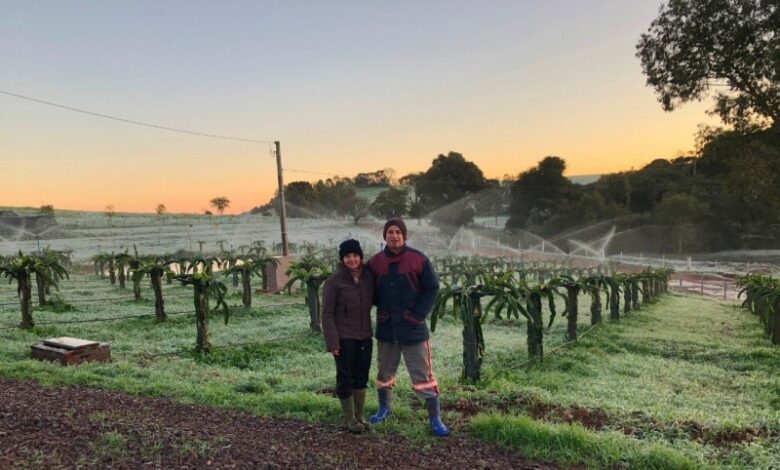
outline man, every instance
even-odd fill
[[[439,437],[449,435],[449,430],[440,419],[439,389],[432,372],[429,336],[426,319],[432,308],[439,289],[439,283],[431,263],[424,254],[406,245],[407,231],[405,223],[399,218],[391,218],[384,224],[383,235],[386,245],[384,250],[373,256],[368,264],[375,277],[374,303],[377,307],[377,326],[375,335],[378,341],[378,370],[376,383],[378,391],[379,409],[376,414],[370,417],[370,423],[375,424],[383,422],[390,413],[391,396],[399,363],[402,355],[411,378],[415,395],[425,401],[432,432]]]

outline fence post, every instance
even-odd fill
[[[727,282],[728,281],[724,280],[723,285],[723,299],[726,300],[727,298]]]
[[[704,295],[704,280],[703,275],[700,275],[700,291],[701,295]]]

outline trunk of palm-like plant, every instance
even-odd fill
[[[17,279],[18,283],[18,290],[21,306],[22,321],[20,325],[21,328],[29,329],[33,328],[34,324],[32,314],[31,285],[30,274],[23,274]]]
[[[609,290],[610,300],[610,320],[619,320],[620,316],[619,293],[619,289],[617,284],[610,286]]]
[[[644,279],[642,280],[643,294],[642,303],[645,304],[649,303],[652,299],[651,293],[649,288],[649,284],[648,280]]]
[[[110,284],[115,286],[116,282],[116,277],[114,261],[113,259],[110,259],[108,263],[109,275]]]
[[[623,313],[625,314],[631,312],[632,308],[632,293],[630,285],[630,282],[625,282],[623,286],[624,288],[624,308]]]
[[[528,300],[527,307],[529,315],[532,319],[527,324],[527,333],[528,353],[530,358],[536,358],[543,359],[543,334],[542,311],[541,296],[537,293],[531,293]]]
[[[772,344],[776,345],[780,345],[780,297],[777,297],[774,302],[774,311],[769,318],[768,325],[769,323],[770,331],[771,335],[770,336]]]
[[[45,279],[43,283],[44,287],[44,292],[47,296],[51,295],[50,287],[49,283],[45,282]],[[49,274],[52,279],[57,279],[55,272],[50,268],[49,267],[48,272]]]
[[[101,260],[99,263],[99,274],[101,279],[105,279],[105,262]]]
[[[124,265],[120,265],[118,268],[118,275],[119,287],[123,289],[126,288],[126,278],[125,269]]]
[[[632,305],[634,311],[638,311],[640,309],[639,302],[639,293],[638,282],[634,279],[630,284],[631,295]]]
[[[155,298],[155,313],[156,319],[160,322],[166,321],[166,315],[164,309],[164,302],[162,288],[162,272],[150,272],[150,279]]]
[[[461,311],[463,323],[463,350],[464,380],[469,383],[477,383],[480,379],[480,374],[482,358],[481,357],[481,351],[484,350],[484,341],[482,334],[480,320],[480,300],[478,296],[472,296],[470,309]]]
[[[101,264],[100,262],[96,260],[94,263],[95,275],[97,276],[101,276]]]
[[[208,325],[208,299],[205,291],[205,287],[199,284],[193,284],[194,292],[194,303],[195,309],[197,334],[196,341],[196,351],[208,354],[211,348]]]
[[[579,287],[575,286],[566,287],[567,295],[567,339],[570,341],[577,339],[578,302]]]
[[[39,306],[43,307],[47,305],[46,290],[46,283],[41,275],[36,274],[35,279],[36,279],[37,291],[38,296]]]
[[[172,272],[168,272],[165,274],[166,278],[166,284],[171,285],[172,283],[174,274]]]
[[[134,299],[137,302],[141,300],[141,280],[140,276],[136,275],[136,273],[134,273],[131,277],[133,285],[133,289]]]
[[[772,329],[772,319],[768,301],[765,297],[761,296],[756,299],[754,303],[755,307],[755,312],[758,316],[764,327],[764,333],[767,337],[771,337]]]
[[[242,269],[242,280],[243,294],[242,298],[243,304],[245,308],[250,308],[252,300],[251,283],[251,272],[247,269]]]
[[[232,284],[235,289],[239,286],[239,280],[238,273],[239,272],[235,271],[232,274]],[[235,259],[231,259],[228,263],[228,268],[232,268],[236,266],[237,262]]]
[[[601,300],[601,290],[597,287],[591,294],[591,305],[590,309],[591,313],[591,325],[595,325],[601,322],[602,303]]]
[[[312,281],[306,282],[307,294],[307,303],[310,315],[310,327],[313,332],[319,334],[321,331],[321,308],[320,299],[318,293],[318,287],[316,283]]]

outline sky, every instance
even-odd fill
[[[715,122],[705,113],[712,103],[690,103],[670,113],[664,112],[642,73],[634,45],[657,15],[661,1],[643,0],[379,1],[352,0],[314,1],[16,1],[0,0],[0,90],[91,112],[160,126],[268,142],[280,141],[285,183],[392,168],[398,176],[427,169],[437,155],[455,151],[479,166],[487,177],[515,176],[551,154],[567,161],[567,175],[598,174],[639,168],[657,158],[672,158],[693,150],[698,124]],[[226,213],[239,213],[268,201],[277,187],[276,164],[268,143],[242,142],[163,131],[53,107],[0,93],[0,206],[38,206],[49,203],[60,209],[102,210],[111,203],[118,212],[152,212],[160,202],[171,212],[202,212],[214,196],[227,196],[232,202]]]

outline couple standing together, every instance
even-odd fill
[[[351,432],[358,433],[369,429],[364,417],[364,406],[373,346],[370,313],[372,305],[376,305],[376,336],[378,343],[378,369],[376,381],[379,410],[368,419],[371,424],[380,424],[390,415],[392,391],[398,367],[402,356],[412,381],[412,386],[416,396],[425,401],[432,432],[438,436],[447,436],[449,431],[440,418],[439,389],[432,372],[429,336],[426,319],[432,308],[439,289],[438,280],[431,263],[424,254],[406,245],[407,231],[405,223],[399,218],[391,218],[384,224],[383,235],[386,247],[364,264],[362,250],[358,241],[349,239],[339,245],[340,262],[337,270],[325,281],[323,293],[323,330],[327,350],[335,357],[337,376],[336,394],[340,399],[345,427]]]

